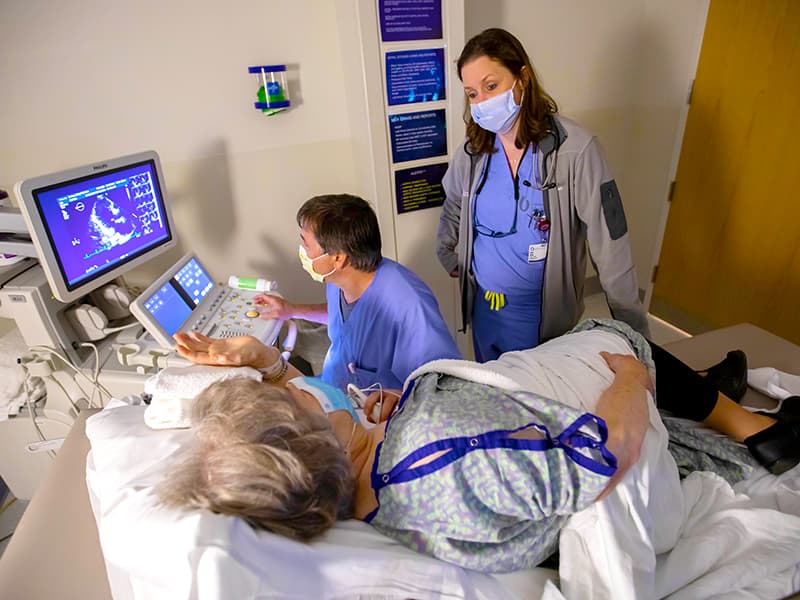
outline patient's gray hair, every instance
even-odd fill
[[[287,389],[261,384],[245,377],[214,383],[196,398],[193,417],[195,441],[184,460],[168,474],[158,491],[161,501],[168,506],[209,509],[214,512],[241,517],[253,526],[296,539],[309,540],[330,528],[336,520],[352,517],[354,477],[351,465],[324,415],[309,413],[299,406]]]

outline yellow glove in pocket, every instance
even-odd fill
[[[505,295],[501,293],[489,291],[485,291],[484,299],[490,303],[490,309],[494,311],[498,311],[505,306]]]

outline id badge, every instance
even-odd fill
[[[531,263],[536,262],[542,260],[546,257],[548,248],[548,243],[541,243],[539,244],[533,244],[529,245],[528,254],[528,262]]]

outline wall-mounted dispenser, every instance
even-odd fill
[[[254,107],[269,116],[290,108],[290,101],[286,75],[286,65],[268,65],[264,66],[248,66],[248,72],[256,75],[259,87],[257,93],[258,101],[254,103]]]

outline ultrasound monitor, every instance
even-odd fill
[[[79,298],[175,246],[176,240],[170,215],[159,157],[155,152],[149,151],[25,180],[15,186],[16,196],[46,277],[55,297],[62,302],[70,302]]]

